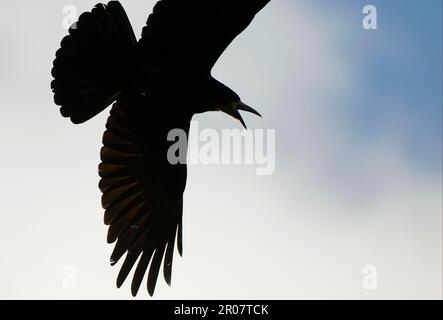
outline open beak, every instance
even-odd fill
[[[247,129],[247,127],[244,121],[239,112],[239,110],[249,112],[261,117],[260,113],[251,107],[240,101],[236,102],[233,102],[226,105],[219,109],[221,111],[227,114],[240,121],[244,128]]]

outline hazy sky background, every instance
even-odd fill
[[[184,258],[175,257],[172,289],[159,280],[155,298],[164,299],[260,298],[265,299],[332,298],[442,298],[442,9],[440,0],[393,0],[387,1],[273,0],[221,58],[214,71],[215,76],[235,89],[244,101],[261,111],[265,118],[244,117],[250,128],[276,129],[276,174],[265,177],[255,175],[255,166],[191,166],[184,206]],[[0,298],[125,299],[131,297],[128,282],[119,291],[114,287],[118,269],[108,264],[112,246],[106,244],[106,228],[103,224],[97,170],[101,140],[107,112],[82,126],[75,126],[60,116],[49,89],[52,60],[64,34],[62,9],[66,5],[76,5],[79,13],[91,9],[96,1],[2,1],[0,5],[0,54],[1,152]],[[138,36],[155,1],[122,1]],[[199,127],[232,128],[239,124],[218,113],[198,115]],[[362,7],[371,3],[378,8],[378,31],[367,31],[362,28]],[[377,290],[364,290],[362,270],[367,264],[377,267]],[[66,286],[66,275],[76,277],[76,287]],[[138,298],[148,298],[142,289]]]

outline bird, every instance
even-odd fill
[[[192,117],[197,114],[210,111],[221,111],[239,121],[246,128],[239,111],[245,111],[260,116],[259,112],[244,103],[236,92],[213,77],[210,71],[234,39],[250,25],[254,18],[271,0],[160,0],[155,5],[142,30],[141,37],[137,40],[127,14],[119,1],[98,4],[90,11],[82,13],[62,40],[53,62],[51,87],[55,104],[59,106],[61,115],[75,124],[82,124],[111,106],[105,127],[98,171],[100,179],[99,186],[102,193],[101,203],[104,209],[104,223],[108,226],[107,243],[115,244],[110,260],[112,266],[124,259],[117,277],[117,288],[121,287],[134,267],[130,293],[135,297],[146,275],[146,285],[149,295],[153,296],[162,264],[164,279],[171,286],[173,255],[176,244],[179,255],[183,255],[183,198],[187,177],[187,163],[171,164],[166,154],[173,142],[167,140],[168,131],[179,128],[188,134]]]

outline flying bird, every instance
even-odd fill
[[[178,253],[182,256],[182,223],[183,197],[187,176],[186,164],[171,164],[167,158],[168,149],[174,143],[166,139],[171,129],[181,129],[189,133],[190,121],[194,114],[210,111],[221,111],[237,119],[246,127],[239,111],[245,111],[260,115],[257,111],[242,102],[239,95],[222,83],[212,77],[211,70],[219,58],[232,41],[250,24],[255,16],[271,0],[161,0],[155,6],[138,41],[122,5],[117,1],[111,1],[107,4],[98,4],[90,11],[82,14],[63,39],[56,55],[51,73],[54,79],[51,84],[55,103],[60,106],[61,114],[76,124],[84,123],[112,104],[104,133],[99,170],[99,187],[102,192],[102,205],[105,210],[104,223],[109,226],[107,238],[108,243],[116,243],[110,260],[113,266],[125,255],[117,280],[117,288],[121,286],[136,264],[131,287],[132,295],[136,295],[147,271],[147,291],[153,295],[162,263],[165,281],[170,285],[174,247],[177,242]]]

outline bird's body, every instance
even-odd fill
[[[69,118],[75,123],[84,123],[113,103],[104,134],[99,173],[101,178],[99,186],[103,193],[102,204],[105,209],[105,223],[109,225],[108,242],[117,242],[110,260],[113,265],[126,253],[117,281],[119,288],[138,260],[132,283],[132,293],[136,295],[146,271],[150,264],[147,284],[149,293],[153,294],[162,261],[165,279],[170,284],[173,251],[176,240],[180,255],[182,251],[182,219],[183,197],[187,176],[186,163],[172,164],[168,161],[167,153],[173,141],[168,141],[167,136],[172,129],[180,129],[188,133],[191,118],[194,114],[209,111],[223,111],[243,122],[238,110],[258,113],[241,102],[237,94],[211,76],[211,70],[217,60],[234,38],[247,27],[254,17],[270,0],[162,0],[157,3],[143,30],[141,39],[137,42],[128,19],[119,2],[113,0],[107,5],[98,5],[91,11],[81,15],[77,24],[70,29],[70,35],[64,38],[57,53],[52,72],[55,79],[52,83],[55,101],[61,108],[62,115]]]

